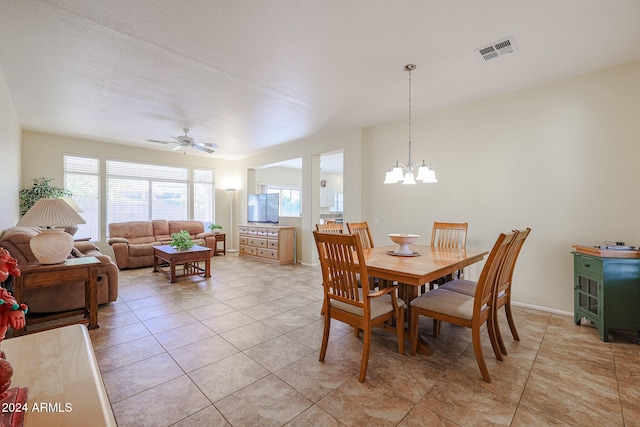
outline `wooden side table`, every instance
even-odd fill
[[[215,238],[215,242],[213,250],[213,255],[216,256],[220,254],[225,255],[226,255],[226,234],[224,233],[216,233],[218,234],[214,234]],[[222,249],[220,249],[218,243],[221,242],[222,244]]]
[[[14,288],[14,297],[18,303],[29,303],[24,301],[25,291],[42,287],[57,286],[63,284],[81,282],[85,282],[85,308],[69,311],[62,313],[27,320],[26,327],[22,330],[14,331],[14,335],[18,336],[36,331],[26,331],[32,325],[56,319],[84,314],[84,318],[76,321],[72,321],[65,324],[84,323],[88,321],[88,329],[98,328],[97,290],[97,278],[100,261],[95,257],[68,258],[64,263],[47,265],[36,263],[23,264],[19,266],[21,270],[21,275],[15,279]],[[40,329],[45,330],[64,325],[57,325],[52,327]]]

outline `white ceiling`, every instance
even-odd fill
[[[214,157],[235,159],[265,150],[275,145],[314,134],[364,126],[405,118],[407,109],[407,63],[418,64],[413,76],[413,115],[640,59],[640,0],[401,0],[395,1],[345,0],[184,0],[180,1],[0,0],[0,64],[23,129],[101,140],[169,151],[171,147],[144,141],[180,135],[182,127],[189,127],[194,140],[219,144]],[[474,50],[510,36],[514,37],[519,51],[484,63]]]

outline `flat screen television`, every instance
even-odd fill
[[[247,221],[250,223],[263,223],[278,224],[279,220],[279,193],[273,193],[269,194],[248,194]]]

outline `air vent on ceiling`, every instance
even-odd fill
[[[509,53],[511,53],[517,50],[513,37],[509,37],[509,38],[502,40],[476,50],[480,54],[484,61],[487,61]]]

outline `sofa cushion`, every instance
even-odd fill
[[[159,245],[159,242],[153,242],[153,244],[129,244],[129,256],[131,257],[152,256],[154,252],[153,247],[155,245]]]
[[[109,224],[109,236],[124,238],[134,243],[150,243],[154,241],[153,236],[153,228],[151,222],[147,221],[130,221],[132,222],[112,223]]]
[[[169,221],[169,234],[176,233],[185,230],[189,233],[192,238],[198,234],[204,232],[204,226],[202,222],[198,221]]]

